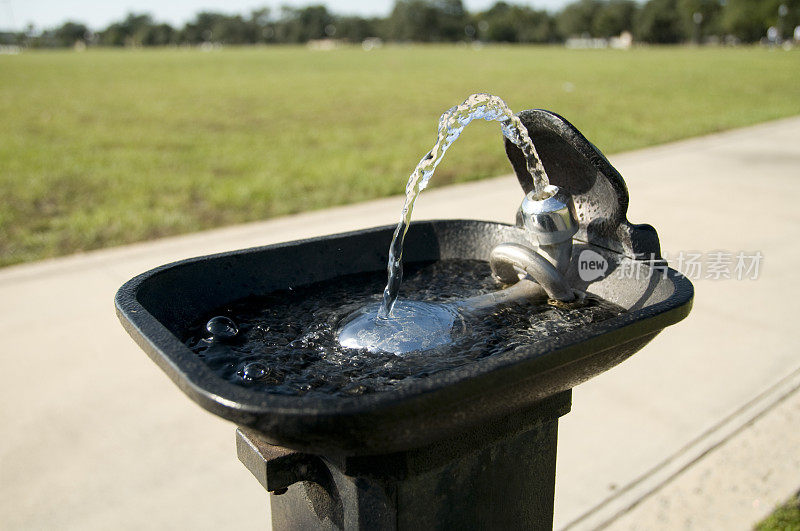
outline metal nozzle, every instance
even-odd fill
[[[570,262],[572,251],[572,238],[577,232],[579,228],[571,196],[565,191],[554,185],[547,185],[538,198],[533,191],[528,193],[523,200],[516,220],[529,232],[534,243],[538,244],[538,251],[554,265],[559,272],[565,273]]]
[[[514,284],[518,282],[519,276],[518,272],[523,272],[531,278],[544,289],[550,299],[566,302],[571,301],[575,298],[575,294],[561,272],[552,265],[546,257],[525,246],[512,243],[499,244],[492,251],[490,257],[490,266],[496,279],[505,284]]]

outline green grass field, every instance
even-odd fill
[[[798,493],[784,504],[775,509],[773,513],[755,526],[755,531],[800,531],[800,493]]]
[[[569,50],[551,47],[490,47],[480,50],[451,46],[388,47],[368,53],[356,48],[322,52],[290,47],[228,49],[207,53],[194,50],[101,50],[85,52],[39,52],[0,57],[0,113],[3,131],[0,152],[0,266],[74,252],[400,193],[413,166],[433,143],[438,115],[473,92],[489,92],[502,96],[514,111],[540,106],[563,114],[605,152],[613,153],[800,113],[800,53],[751,49],[652,48],[627,51]],[[481,122],[470,127],[447,155],[431,185],[482,178],[511,171],[503,153],[498,125]]]

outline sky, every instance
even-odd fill
[[[95,30],[103,28],[111,22],[122,19],[128,12],[149,13],[158,21],[180,26],[202,10],[245,14],[258,7],[278,8],[282,5],[300,6],[323,3],[334,13],[380,16],[388,15],[395,0],[141,0],[137,1],[125,0],[67,0],[0,0],[0,30],[22,30],[31,22],[39,29],[54,27],[67,20],[82,22]],[[538,9],[558,10],[571,0],[512,0],[512,3],[525,4]],[[482,10],[494,4],[496,0],[462,0],[469,12]]]

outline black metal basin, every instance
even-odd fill
[[[673,270],[648,276],[652,263],[642,262],[638,278],[614,274],[614,270],[644,257],[659,257],[658,239],[652,227],[631,225],[626,221],[627,191],[621,177],[589,142],[564,119],[546,111],[527,111],[520,115],[535,141],[553,183],[570,191],[575,199],[582,230],[576,235],[574,257],[589,248],[609,262],[609,273],[593,282],[582,282],[573,266],[573,286],[626,308],[627,312],[611,319],[474,362],[468,366],[442,372],[400,390],[353,397],[293,397],[273,395],[234,385],[215,375],[179,338],[198,317],[233,300],[355,273],[384,270],[393,227],[384,227],[191,259],[154,269],[127,282],[116,295],[117,313],[126,330],[186,395],[210,412],[258,431],[270,443],[308,452],[349,455],[382,454],[418,448],[512,415],[550,396],[569,389],[609,369],[635,353],[664,328],[683,319],[691,309],[693,285]],[[487,260],[492,247],[504,242],[526,241],[521,228],[499,223],[476,221],[431,221],[412,224],[406,241],[405,260],[409,262],[455,258]],[[512,147],[506,147],[524,189],[530,180]]]
[[[552,338],[422,380],[412,388],[350,398],[321,398],[276,396],[239,387],[218,377],[179,340],[184,330],[200,316],[235,299],[325,280],[345,274],[382,270],[386,262],[386,246],[394,227],[385,227],[191,259],[155,269],[128,281],[116,296],[117,312],[124,326],[141,347],[189,397],[208,410],[238,424],[254,428],[275,444],[302,450],[353,453],[382,453],[416,447],[514,412],[548,396],[573,387],[610,368],[635,353],[665,327],[681,320],[690,310],[694,290],[689,281],[670,270],[664,279],[659,272],[645,282],[612,274],[587,286],[573,278],[576,285],[630,311],[617,317],[556,338]],[[410,262],[452,258],[486,259],[494,245],[523,238],[522,230],[504,224],[474,221],[435,221],[414,224],[410,230],[405,258]],[[598,247],[576,242],[578,252],[589,247],[619,268],[629,258]]]

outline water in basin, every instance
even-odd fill
[[[457,313],[446,316],[436,314],[434,318],[453,318],[451,337],[426,350],[397,355],[343,347],[337,339],[337,332],[343,320],[359,315],[358,310],[365,307],[375,308],[380,302],[380,289],[386,278],[384,274],[375,272],[341,277],[327,281],[233,302],[200,318],[185,334],[184,341],[217,375],[231,382],[270,393],[293,395],[349,396],[392,390],[487,357],[494,356],[619,315],[623,309],[608,302],[589,297],[585,306],[570,309],[558,308],[537,302],[520,302],[500,305],[476,318]],[[487,262],[472,260],[446,260],[437,262],[408,264],[397,311],[402,311],[406,304],[419,311],[430,312],[432,305],[439,309],[457,300],[498,290]]]

